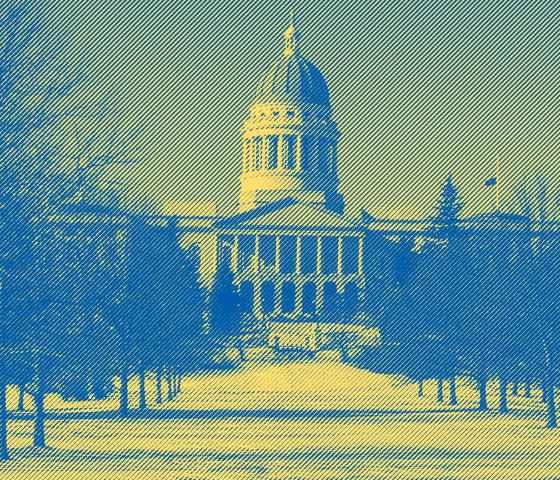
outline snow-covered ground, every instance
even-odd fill
[[[560,479],[560,432],[546,430],[544,425],[542,404],[537,391],[532,399],[517,397],[512,400],[514,413],[508,416],[470,411],[476,404],[475,390],[464,381],[459,387],[460,405],[454,408],[435,402],[435,384],[428,384],[425,400],[416,398],[416,386],[398,378],[374,374],[335,362],[247,366],[240,371],[205,375],[184,379],[183,393],[176,401],[166,403],[148,418],[135,417],[125,421],[106,417],[102,412],[116,407],[116,399],[99,402],[65,403],[55,398],[49,398],[49,409],[86,413],[71,420],[50,419],[47,427],[49,450],[40,453],[31,448],[31,422],[24,420],[13,421],[9,427],[13,460],[0,466],[0,479],[131,479],[180,479],[213,480],[276,479],[280,480],[343,479]],[[491,402],[496,405],[495,389],[491,389]],[[15,395],[13,391],[9,399],[14,406]]]

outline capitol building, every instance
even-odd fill
[[[367,226],[344,215],[344,199],[340,193],[337,166],[337,145],[340,133],[333,118],[327,83],[318,68],[303,56],[298,43],[298,34],[292,23],[284,34],[284,46],[279,59],[268,69],[259,84],[242,130],[242,144],[239,213],[227,217],[207,216],[181,217],[178,226],[181,232],[181,243],[186,247],[196,244],[201,262],[201,272],[204,282],[210,285],[220,264],[226,263],[234,274],[240,293],[242,310],[254,327],[283,329],[290,332],[301,331],[308,346],[315,347],[316,338],[311,333],[320,322],[339,326],[338,331],[347,331],[354,318],[360,317],[366,278],[366,260],[372,260],[366,252]],[[341,314],[343,309],[346,316],[343,328]]]
[[[284,33],[283,51],[261,78],[241,132],[239,212],[231,215],[180,215],[175,212],[152,216],[137,216],[122,211],[83,208],[78,204],[57,221],[72,250],[82,249],[84,258],[98,259],[99,254],[87,251],[82,238],[73,233],[77,222],[86,230],[108,230],[112,235],[88,234],[94,238],[107,238],[106,244],[98,246],[111,268],[126,271],[126,250],[134,250],[134,227],[143,222],[155,235],[139,242],[155,252],[171,232],[182,249],[197,253],[201,284],[209,291],[222,268],[229,270],[238,289],[243,317],[242,333],[271,345],[302,348],[315,351],[344,340],[371,344],[379,341],[380,297],[396,286],[395,261],[404,252],[418,251],[435,242],[432,220],[390,220],[375,218],[363,210],[359,218],[348,217],[339,187],[337,149],[340,133],[333,117],[327,84],[319,69],[302,55],[293,23]],[[497,201],[495,210],[461,220],[459,229],[478,251],[510,250],[514,254],[530,247],[532,237],[550,234],[560,249],[560,226],[558,222],[535,222],[527,216],[502,212]]]

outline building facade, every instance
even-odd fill
[[[242,149],[240,171],[239,213],[228,217],[184,217],[179,221],[184,245],[197,243],[201,258],[201,274],[209,286],[219,265],[225,263],[231,268],[240,292],[242,310],[254,327],[262,330],[286,322],[291,332],[299,329],[305,332],[303,342],[314,348],[317,339],[310,334],[317,323],[349,325],[360,314],[365,284],[365,256],[367,227],[344,214],[344,200],[339,191],[337,160],[337,145],[340,134],[333,118],[327,83],[318,68],[303,56],[299,44],[298,34],[292,23],[284,34],[284,45],[278,59],[267,70],[259,84],[241,133]]]

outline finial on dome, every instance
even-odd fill
[[[294,23],[294,15],[293,10],[290,10],[290,20],[289,25],[287,29],[284,34],[285,45],[284,48],[284,55],[287,57],[292,55],[296,52],[298,36]]]

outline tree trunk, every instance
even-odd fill
[[[546,368],[545,377],[543,384],[543,391],[546,399],[547,413],[547,428],[557,428],[557,415],[555,399],[555,393],[554,368],[551,364],[547,364]]]
[[[452,375],[449,381],[450,395],[450,404],[454,406],[458,405],[457,392],[457,383],[456,376]]]
[[[123,360],[119,370],[120,382],[119,409],[119,415],[124,418],[128,416],[129,412],[129,376],[128,361]]]
[[[487,391],[487,385],[488,381],[485,370],[481,369],[478,380],[479,396],[479,405],[478,409],[481,411],[485,411],[488,410]]]
[[[87,400],[90,400],[95,399],[94,378],[94,369],[92,366],[88,366],[86,370],[86,382]]]
[[[146,392],[146,372],[143,363],[139,367],[139,409],[142,410],[146,409],[147,405]]]
[[[525,389],[524,394],[525,398],[531,398],[532,396],[532,387],[531,382],[532,381],[528,380],[525,386]]]
[[[441,377],[437,379],[437,402],[441,403],[444,402],[444,382],[442,378]]]
[[[33,439],[33,445],[38,448],[46,448],[45,429],[45,383],[42,360],[39,356],[36,363],[36,391],[34,396],[35,406],[34,434]]]
[[[182,389],[182,375],[180,375],[178,376],[177,385],[178,393],[181,393]]]
[[[21,383],[23,384],[19,384],[18,389],[18,403],[17,410],[22,413],[25,409],[25,384]]]
[[[163,401],[162,396],[162,383],[163,379],[162,378],[163,376],[161,364],[157,366],[156,375],[156,403],[160,405]]]
[[[541,399],[543,403],[547,404],[547,387],[546,380],[543,378],[541,381]]]
[[[500,413],[505,414],[509,412],[507,394],[507,387],[508,385],[507,380],[504,376],[500,376],[499,383],[499,409]]]
[[[418,398],[423,398],[424,396],[424,382],[423,380],[419,380],[418,383]]]
[[[3,380],[0,384],[0,460],[3,461],[9,460],[9,455],[7,438],[8,430],[8,422],[7,399],[7,386]]]
[[[172,369],[168,368],[166,373],[167,391],[167,400],[172,402],[173,398],[173,391],[172,380],[173,376]]]

